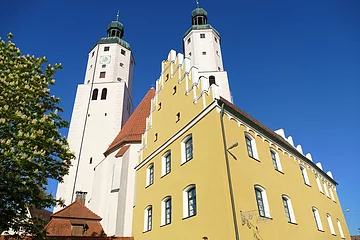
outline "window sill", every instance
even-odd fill
[[[170,225],[171,223],[171,222],[166,224],[160,225],[160,227],[164,227]]]
[[[152,183],[148,185],[145,187],[145,189],[151,186],[152,185],[154,184]]]
[[[193,158],[190,159],[182,163],[181,163],[180,167],[181,166],[187,163],[193,159]]]
[[[254,157],[248,156],[254,160],[258,161],[256,162],[262,162],[258,159],[257,159]]]
[[[322,232],[326,232],[324,230],[320,229],[318,229],[318,231]]]
[[[273,169],[282,174],[284,174],[284,172],[278,169]]]
[[[294,225],[298,225],[298,223],[294,222],[287,222],[290,224]]]
[[[185,220],[196,216],[198,214],[196,214],[182,218],[182,220]]]
[[[143,233],[146,233],[151,231],[151,229],[149,230],[143,231]]]
[[[171,172],[171,171],[161,176],[161,178],[162,178],[170,174]]]
[[[306,186],[311,187],[312,187],[310,184],[304,183]]]
[[[324,192],[322,192],[320,191],[321,194],[325,195]]]
[[[332,234],[334,236],[338,236],[336,234]]]
[[[258,217],[270,220],[274,220],[272,219],[274,218],[265,216],[260,216]]]

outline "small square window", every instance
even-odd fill
[[[205,38],[205,34],[203,32],[201,35],[200,33],[200,38]]]
[[[125,56],[126,53],[125,50],[121,49],[121,54]]]
[[[219,57],[219,51],[216,51],[216,53]]]
[[[110,47],[104,47],[104,51],[109,51]]]
[[[191,38],[190,37],[187,41],[188,45],[191,41]]]
[[[120,65],[119,63],[120,67],[124,67],[124,63],[120,63]]]
[[[218,39],[216,37],[214,38],[216,43],[218,42]]]
[[[218,67],[218,71],[221,71],[221,69],[222,68]]]
[[[105,78],[106,72],[100,72],[100,78]]]
[[[106,68],[106,64],[105,64],[101,66],[103,67],[101,68]]]
[[[206,55],[206,52],[202,52],[202,55]]]

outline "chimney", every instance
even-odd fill
[[[77,191],[76,192],[76,197],[75,201],[79,201],[83,204],[85,205],[86,196],[87,192]]]

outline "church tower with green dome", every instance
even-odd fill
[[[191,65],[197,67],[201,76],[209,79],[209,83],[219,85],[220,95],[229,101],[232,102],[227,73],[224,69],[221,48],[220,44],[221,40],[219,32],[208,23],[208,14],[206,10],[200,7],[197,2],[197,7],[192,12],[192,25],[185,33],[183,39],[184,52],[185,56],[191,60]]]
[[[102,206],[94,203],[93,188],[98,187],[94,181],[95,168],[104,158],[103,154],[110,144],[114,139],[133,112],[132,95],[132,91],[135,61],[129,44],[123,39],[124,33],[124,25],[118,21],[118,14],[117,19],[109,24],[107,28],[107,36],[100,39],[91,49],[88,54],[87,65],[85,72],[85,77],[83,83],[78,85],[68,136],[68,139],[71,151],[75,153],[76,159],[73,160],[69,173],[64,179],[64,183],[59,183],[56,196],[57,198],[61,198],[65,201],[65,205],[68,205],[75,201],[77,197],[85,198],[85,205],[93,211],[98,212],[93,206]],[[62,208],[58,205],[53,211],[57,211]],[[109,229],[105,231],[111,233]]]

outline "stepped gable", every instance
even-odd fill
[[[155,89],[151,88],[147,93],[133,113],[127,121],[119,133],[114,140],[107,149],[104,154],[106,156],[115,151],[120,147],[126,143],[139,142],[140,144],[142,135],[145,131],[146,127],[146,118],[149,116],[151,107],[151,100],[155,95]]]

